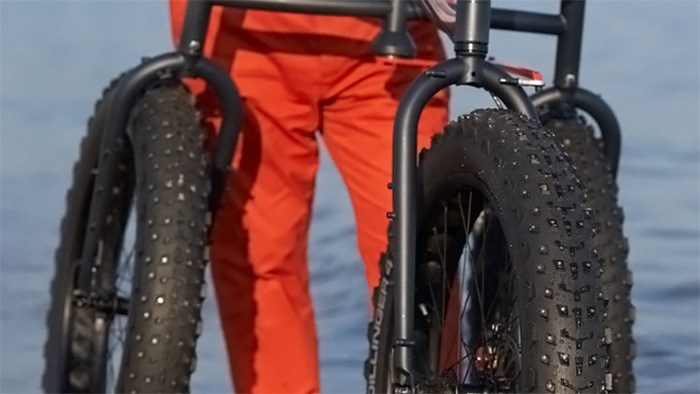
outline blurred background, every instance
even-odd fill
[[[639,350],[635,365],[639,393],[700,393],[700,1],[623,1],[591,1],[587,9],[580,84],[604,97],[617,113],[623,130],[623,148],[619,180],[621,204],[626,212],[625,230],[631,245],[629,263],[634,273],[633,301],[638,311],[634,330]],[[0,5],[0,232],[0,392],[39,392],[49,284],[53,273],[52,257],[77,148],[95,100],[109,80],[138,63],[141,56],[154,55],[171,49],[167,1],[1,0]],[[362,364],[366,355],[367,291],[354,234],[354,220],[345,189],[331,161],[323,150],[312,222],[310,256],[313,294],[319,332],[323,392],[351,393],[363,391]],[[198,370],[194,376],[193,392],[225,392],[231,390],[211,288],[204,310],[205,330],[200,342]],[[522,33],[493,32],[490,51],[496,59],[538,69],[551,82],[555,39]],[[453,93],[452,117],[490,103],[486,96],[463,88]],[[558,1],[494,1],[494,6],[553,12],[558,11]]]

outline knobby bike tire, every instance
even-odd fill
[[[187,392],[196,361],[195,342],[201,331],[201,306],[204,295],[204,272],[207,260],[208,208],[209,183],[208,158],[204,148],[204,137],[192,96],[178,81],[164,80],[144,93],[132,110],[128,126],[129,139],[120,141],[107,155],[99,149],[114,85],[107,89],[88,126],[88,133],[81,144],[81,155],[75,166],[73,184],[67,196],[67,211],[61,226],[61,236],[55,258],[56,272],[51,289],[52,302],[47,320],[48,338],[45,348],[45,369],[42,388],[48,392]],[[98,158],[101,154],[104,160],[118,160],[115,188],[97,194],[107,205],[98,258],[93,261],[81,261],[84,234],[89,230],[87,218],[95,185],[95,173],[99,171]],[[122,354],[117,373],[109,380],[110,328],[118,318],[117,310],[126,315]],[[76,286],[77,272],[85,269],[94,270],[92,293],[111,302],[76,302],[72,294]],[[131,268],[131,281],[126,297],[115,299],[119,270]],[[131,215],[135,224],[134,250],[128,254],[121,251],[128,219]]]
[[[77,343],[73,345],[67,336],[82,328],[89,329],[83,318],[67,317],[73,312],[72,291],[77,276],[78,262],[83,245],[82,238],[87,230],[87,219],[100,149],[100,144],[106,120],[107,110],[115,89],[122,76],[113,80],[103,91],[102,96],[95,104],[94,111],[87,124],[87,133],[80,142],[79,158],[73,166],[72,183],[66,195],[66,211],[60,225],[60,239],[54,255],[54,276],[50,288],[50,306],[46,317],[47,337],[44,347],[45,364],[42,379],[42,388],[46,393],[65,392],[85,392],[91,390],[84,375],[79,371],[70,371],[68,364],[74,363],[69,353],[90,354],[89,343]],[[124,164],[132,161],[122,145],[124,141],[120,139],[118,149],[114,149],[114,156]],[[119,188],[126,186],[121,170],[116,182]],[[78,347],[79,351],[75,352],[71,351],[72,346]],[[71,326],[76,325],[81,326],[76,329]],[[80,362],[84,357],[77,356]]]
[[[554,135],[575,166],[579,177],[585,187],[589,205],[594,210],[595,228],[594,247],[605,268],[602,280],[604,294],[607,301],[607,326],[611,329],[612,341],[610,348],[610,367],[613,378],[613,393],[630,393],[635,391],[635,382],[632,365],[635,355],[635,344],[632,333],[634,318],[634,308],[631,302],[632,275],[627,262],[629,247],[623,232],[624,213],[618,202],[618,186],[611,172],[609,162],[603,150],[603,142],[595,136],[592,128],[581,118],[561,116],[548,118],[544,124]]]
[[[437,283],[430,272],[436,244],[444,243],[443,253],[446,257],[443,283],[454,283],[455,269],[451,251],[463,248],[469,235],[467,230],[454,235],[431,233],[428,224],[441,222],[445,229],[454,227],[452,194],[457,190],[479,191],[481,195],[481,203],[467,209],[476,212],[488,206],[489,214],[501,226],[501,239],[494,237],[495,247],[484,244],[475,273],[503,263],[493,256],[506,252],[513,291],[508,298],[514,304],[509,313],[500,313],[510,318],[513,309],[519,312],[517,327],[507,335],[519,337],[519,349],[502,357],[501,361],[513,358],[518,369],[506,391],[517,392],[596,393],[609,390],[611,377],[607,368],[609,333],[605,328],[604,305],[600,276],[604,273],[591,248],[593,225],[581,186],[569,161],[551,134],[534,121],[505,110],[478,110],[447,125],[444,132],[434,137],[430,148],[421,152],[419,169],[420,193],[415,289],[416,306],[413,382],[418,392],[454,392],[453,382],[444,378],[445,373],[419,367],[421,357],[435,361],[430,349],[441,349],[443,330],[425,329],[435,317],[446,313],[417,308],[423,300],[429,300],[425,290]],[[394,339],[392,237],[390,224],[388,249],[381,259],[381,280],[373,296],[375,314],[368,331],[370,354],[365,366],[368,393],[389,393],[393,379],[392,354]],[[495,380],[497,354],[485,364],[490,377],[479,376],[480,390],[504,391],[487,380]],[[433,209],[445,195],[444,215]],[[443,310],[449,303],[449,293],[441,304]],[[500,296],[489,295],[495,306]],[[470,365],[480,368],[475,356]],[[439,340],[431,339],[437,331]],[[458,202],[464,200],[460,192]],[[484,234],[498,231],[484,230]]]

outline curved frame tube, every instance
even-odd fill
[[[112,149],[125,134],[129,116],[132,108],[140,96],[150,86],[160,80],[186,74],[202,78],[210,84],[219,97],[222,108],[223,117],[212,166],[213,175],[212,205],[216,202],[223,189],[226,174],[234,151],[241,119],[241,101],[238,90],[228,74],[210,60],[203,57],[190,58],[174,51],[145,61],[123,77],[116,89],[108,113],[106,127],[101,143],[101,155],[92,196],[92,201],[98,202],[102,193],[112,188],[116,171],[116,160],[111,160]],[[105,204],[96,203],[91,205],[88,218],[88,228],[83,249],[82,258],[92,260],[97,255],[98,239],[103,224],[99,219],[105,214]],[[81,269],[78,280],[78,286],[86,294],[91,289],[92,271]]]
[[[611,171],[614,177],[617,177],[621,152],[621,130],[617,118],[612,109],[600,96],[582,88],[577,88],[572,91],[565,91],[555,88],[549,88],[536,93],[531,97],[533,104],[537,107],[568,104],[589,114],[598,125],[604,145],[604,150],[606,155],[610,161]]]
[[[472,69],[470,58],[453,58],[438,64],[421,74],[409,87],[399,102],[393,132],[393,172],[392,179],[393,201],[392,226],[394,233],[390,235],[396,241],[394,250],[390,250],[393,260],[396,289],[394,301],[395,331],[394,374],[399,378],[399,385],[413,385],[410,372],[412,363],[411,352],[414,343],[413,332],[414,297],[412,284],[415,277],[415,256],[417,209],[416,181],[417,177],[417,140],[418,120],[424,108],[432,97],[441,90],[452,85],[462,83],[472,71],[478,73],[478,69]],[[538,119],[536,110],[525,91],[520,86],[510,86],[500,83],[500,78],[508,77],[508,73],[485,61],[481,68],[480,85],[503,101],[508,108],[520,112],[533,119]]]

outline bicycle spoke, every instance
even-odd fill
[[[467,211],[468,209],[468,216],[465,223],[464,212],[462,204],[461,193],[458,193],[458,199],[460,211],[460,215],[462,219],[462,224],[465,236],[468,236],[470,233],[469,229],[471,225],[472,200],[473,194],[470,190]],[[465,289],[464,282],[466,276],[465,271],[467,267],[463,260],[465,259],[469,259],[472,274],[476,272],[472,256],[473,252],[468,242],[466,243],[467,253],[465,253],[462,263],[462,275],[460,289]],[[467,308],[460,312],[459,322],[463,321]],[[477,288],[477,298],[479,303],[482,304],[482,295]]]
[[[455,379],[455,383],[481,382],[496,390],[509,389],[512,376],[518,372],[518,345],[515,339],[512,327],[518,323],[519,316],[514,312],[517,301],[515,297],[509,250],[502,242],[500,226],[489,205],[477,209],[475,196],[470,189],[468,196],[465,192],[457,192],[454,199],[444,201],[442,205],[442,226],[437,223],[429,231],[434,240],[431,258],[440,260],[441,282],[428,280],[422,297],[428,308],[428,316],[438,317],[427,322],[431,325],[428,346],[416,350],[418,356],[429,355],[421,360],[432,379]],[[464,240],[459,258],[455,259],[455,246],[447,241],[448,237],[453,240],[462,236]],[[460,214],[458,229],[450,228],[448,224],[450,214]],[[475,220],[472,216],[475,209],[482,212]],[[437,361],[434,355],[436,350],[439,355]]]

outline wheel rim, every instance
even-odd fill
[[[105,334],[104,343],[106,347],[105,357],[103,358],[106,365],[103,369],[106,374],[104,381],[107,392],[115,392],[119,370],[123,353],[122,349],[126,340],[126,330],[128,326],[128,310],[122,310],[107,315],[106,319],[109,323]],[[120,254],[123,256],[120,260],[114,281],[115,285],[113,299],[124,305],[130,305],[130,295],[133,287],[134,265],[135,214],[131,213],[126,230],[126,240],[125,245],[131,245],[130,249],[125,250]]]
[[[133,168],[129,161],[129,155],[124,155],[124,164],[119,166],[119,174],[116,186],[108,196],[109,215],[105,219],[104,231],[99,238],[100,245],[94,265],[88,267],[94,272],[90,295],[78,296],[78,278],[82,265],[87,263],[80,257],[84,244],[80,242],[73,248],[74,274],[66,292],[63,307],[62,363],[59,367],[63,390],[70,390],[92,392],[114,392],[116,380],[115,363],[111,358],[116,354],[120,356],[121,352],[116,352],[118,343],[123,343],[133,272],[133,234],[135,219],[131,209],[133,194]],[[80,235],[85,233],[94,180],[94,175],[90,180],[90,186],[85,189],[88,194],[81,218]],[[123,245],[132,245],[131,251],[124,251]],[[77,354],[73,349],[76,345],[80,349]]]
[[[477,181],[469,178],[469,184],[477,183],[477,187],[464,187],[442,191],[435,205],[428,208],[420,239],[426,240],[419,250],[424,250],[417,268],[422,279],[417,282],[423,286],[416,289],[416,329],[417,345],[414,351],[423,363],[417,363],[416,387],[418,392],[450,392],[476,390],[480,392],[516,392],[520,370],[520,336],[519,317],[513,272],[505,236],[496,216],[497,211],[489,203],[490,198],[480,191],[486,189]]]

